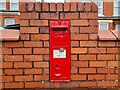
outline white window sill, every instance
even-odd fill
[[[104,17],[104,15],[100,14],[98,14],[98,17]]]

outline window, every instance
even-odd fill
[[[19,1],[17,0],[10,0],[10,10],[14,11],[18,11],[19,9]]]
[[[116,24],[115,28],[116,30],[120,30],[120,24]]]
[[[0,10],[6,10],[6,0],[0,0]]]
[[[14,18],[5,18],[4,23],[4,25],[10,25],[15,24]]]
[[[95,1],[95,3],[98,7],[98,15],[103,15],[103,1],[101,0],[97,1]]]
[[[108,23],[99,23],[99,30],[108,30]]]
[[[114,15],[120,15],[120,0],[115,0],[114,3]]]

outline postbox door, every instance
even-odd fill
[[[70,81],[70,29],[69,24],[70,26],[69,19],[68,21],[66,20],[61,20],[63,21],[57,20],[59,21],[52,21],[54,20],[50,21],[50,81],[53,82],[66,82]]]

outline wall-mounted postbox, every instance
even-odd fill
[[[68,20],[51,20],[50,23],[50,81],[53,82],[69,82],[70,80],[70,21]]]

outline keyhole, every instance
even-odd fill
[[[57,63],[55,66],[58,67]]]

